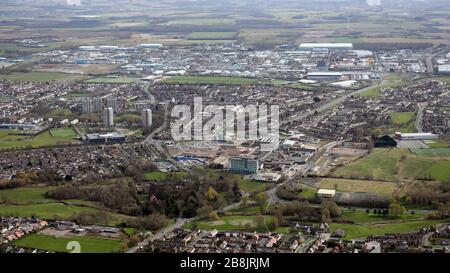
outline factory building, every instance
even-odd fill
[[[143,127],[146,129],[150,128],[152,124],[152,110],[150,109],[144,109],[142,112],[142,117],[141,115],[142,123]]]
[[[439,74],[450,75],[450,65],[439,65],[438,70],[438,72]]]
[[[137,47],[137,48],[142,49],[156,49],[161,48],[164,46],[161,44],[139,44]]]
[[[110,127],[114,126],[114,112],[113,108],[109,107],[108,107],[103,110],[103,123],[105,127]]]
[[[99,134],[96,133],[92,134],[86,134],[86,141],[91,144],[102,144],[109,143],[107,144],[117,143],[121,143],[125,142],[126,138],[123,134],[112,132],[113,133]]]
[[[300,50],[313,50],[311,51],[318,50],[352,50],[353,48],[353,44],[351,43],[301,43],[299,47]]]
[[[430,133],[404,133],[396,132],[395,134],[395,138],[401,140],[433,140],[438,139],[438,136],[434,134]]]
[[[339,80],[342,78],[343,74],[339,72],[311,72],[307,74],[307,76],[308,80],[323,81],[332,81]]]
[[[230,172],[234,173],[247,174],[254,174],[258,172],[259,168],[259,162],[257,159],[241,158],[230,158],[229,161],[230,168]]]

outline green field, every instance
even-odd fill
[[[56,134],[55,138],[50,132],[50,130],[41,133],[35,136],[19,135],[9,134],[14,132],[12,131],[8,131],[8,134],[0,134],[0,150],[14,149],[37,148],[71,143],[75,134],[74,132],[70,133],[69,129],[54,129]]]
[[[41,187],[37,188],[27,187],[23,187],[25,188],[20,188],[0,190],[0,200],[8,201],[23,202],[44,202],[53,200],[45,197],[45,193],[55,188],[51,187]]]
[[[394,112],[390,114],[391,122],[392,122],[397,125],[401,125],[410,123],[411,121],[415,120],[415,112]]]
[[[87,77],[81,75],[75,74],[62,73],[54,72],[26,72],[28,73],[20,72],[15,72],[8,75],[0,75],[0,80],[22,81],[37,82],[41,82],[64,81],[74,81],[86,79]]]
[[[29,217],[34,216],[44,219],[69,219],[77,213],[84,212],[95,212],[96,210],[92,208],[83,207],[79,206],[68,206],[61,203],[44,203],[40,204],[18,205],[0,205],[0,215],[5,216]]]
[[[264,182],[260,182],[252,180],[247,180],[243,179],[239,181],[239,188],[244,191],[251,193],[264,191],[269,184]]]
[[[430,149],[411,149],[411,151],[415,154],[423,156],[437,156],[450,157],[450,148],[434,148]],[[427,145],[429,145],[428,143]]]
[[[409,222],[403,222],[383,224],[362,225],[346,224],[342,224],[334,223],[330,225],[331,230],[334,231],[337,229],[342,229],[346,231],[346,235],[343,239],[350,239],[365,238],[371,235],[383,235],[387,233],[406,233],[418,231],[420,228],[429,226],[434,225],[440,223],[439,221],[411,221]]]
[[[194,32],[189,35],[188,34],[188,39],[195,40],[230,40],[234,39],[237,34],[236,32]]]
[[[71,128],[58,128],[56,129],[51,129],[50,131],[50,135],[54,138],[64,138],[66,139],[73,138],[76,136],[76,132]]]
[[[212,84],[219,85],[217,84],[226,85],[232,85],[251,84],[255,84],[259,81],[257,79],[247,78],[236,77],[204,76],[175,76],[173,77],[167,78],[161,81],[162,83],[171,84]]]
[[[397,187],[396,183],[365,180],[355,180],[339,179],[325,178],[320,183],[320,188],[329,189],[335,189],[337,186],[337,191],[346,192],[358,192],[373,193],[378,194],[391,195]]]
[[[222,216],[219,220],[213,221],[207,220],[203,220],[191,222],[184,227],[191,230],[196,224],[197,229],[209,230],[230,231],[254,231],[255,225],[255,220],[256,216]],[[270,216],[265,216],[266,222],[268,225],[274,219]]]
[[[299,192],[298,196],[301,198],[310,199],[316,197],[317,191],[316,189],[308,188],[303,188],[301,192]]]
[[[354,211],[352,210],[346,209],[342,211],[342,217],[347,220],[353,221],[356,224],[367,224],[384,223],[404,221],[420,220],[424,220],[427,216],[426,214],[416,213],[417,214],[406,213],[401,216],[397,217],[392,216],[388,215],[386,216],[375,214],[374,215],[372,210],[368,213],[364,210],[358,210]]]
[[[144,180],[151,181],[163,181],[167,179],[170,175],[171,173],[156,172],[150,172],[144,174]],[[172,173],[173,174],[177,177],[182,178],[187,176],[188,174],[185,172],[175,172],[177,173]]]
[[[103,84],[131,84],[136,82],[139,81],[139,78],[123,77],[111,78],[105,77],[101,77],[99,78],[90,79],[83,82],[86,82],[84,83]]]
[[[35,234],[31,234],[27,236],[14,241],[13,245],[21,247],[38,249],[56,252],[71,252],[66,248],[68,243],[74,241],[79,243],[81,247],[81,253],[103,253],[118,252],[121,241],[119,240],[104,239],[91,237],[72,237],[66,238],[49,236],[45,235]]]
[[[406,181],[420,180],[448,181],[450,174],[450,161],[444,158],[440,159],[435,157],[431,158],[424,156],[415,155],[407,150],[403,150],[394,148],[390,149],[375,149],[368,155],[363,158],[335,170],[334,176],[350,179],[375,180],[391,181],[408,180]]]

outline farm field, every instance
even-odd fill
[[[360,192],[380,194],[389,195],[393,194],[397,186],[396,183],[365,180],[355,180],[339,179],[325,178],[320,183],[320,188],[329,189],[335,189],[337,186],[337,191],[346,192]]]
[[[75,241],[79,243],[81,247],[81,253],[103,253],[118,252],[121,241],[117,240],[106,239],[90,237],[71,237],[67,238],[50,236],[37,234],[31,234],[27,236],[14,241],[15,246],[38,249],[56,252],[71,252],[66,247],[69,242]]]
[[[19,72],[15,72],[8,75],[0,75],[0,80],[21,81],[38,82],[42,82],[65,81],[76,81],[86,79],[86,77],[81,75],[76,74],[72,74],[52,72],[29,72],[25,73]]]

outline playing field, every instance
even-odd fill
[[[23,187],[25,188],[20,188],[0,190],[0,200],[20,202],[43,202],[52,200],[45,197],[45,193],[55,188],[50,187],[41,187],[37,188],[31,187]]]
[[[337,191],[346,192],[360,192],[380,194],[391,195],[395,190],[397,186],[396,183],[388,182],[384,182],[365,180],[355,180],[339,179],[325,178],[320,183],[320,188],[329,189],[337,189]]]
[[[76,242],[80,244],[80,253],[103,253],[118,252],[121,241],[117,240],[106,239],[89,237],[74,237],[64,238],[60,237],[58,238],[51,236],[36,234],[31,234],[27,236],[17,240],[12,243],[16,246],[28,248],[38,249],[56,252],[70,252],[72,248],[67,249],[68,242]]]
[[[383,224],[360,225],[348,224],[342,224],[334,223],[330,225],[331,229],[333,233],[336,229],[342,229],[346,231],[346,236],[343,238],[347,240],[351,239],[365,238],[371,235],[383,235],[387,233],[404,233],[413,232],[418,230],[423,227],[426,227],[440,223],[439,221],[412,221],[408,222],[403,222]]]
[[[401,216],[396,217],[388,215],[384,216],[384,215],[373,214],[373,210],[369,210],[369,213],[362,209],[353,210],[349,209],[346,209],[341,211],[343,218],[347,220],[352,221],[356,224],[360,224],[362,225],[366,224],[385,223],[403,221],[423,220],[427,218],[427,214],[420,213],[416,213],[412,214],[408,212],[405,213]]]
[[[191,222],[184,227],[191,230],[195,225],[197,229],[209,230],[230,231],[254,231],[256,226],[255,222],[256,216],[224,216],[217,220],[212,221],[208,220],[203,220]],[[272,216],[265,216],[266,222],[268,224],[273,221]]]
[[[161,81],[162,83],[171,84],[212,84],[219,85],[217,84],[228,85],[254,84],[257,83],[257,79],[246,78],[236,77],[225,77],[203,76],[176,76],[168,78]]]
[[[71,129],[53,129],[56,135],[54,136],[48,131],[43,132],[35,136],[18,135],[10,134],[6,135],[4,134],[0,135],[0,150],[13,149],[38,148],[42,147],[53,146],[61,144],[68,144],[72,142],[75,135],[75,132]]]
[[[77,213],[84,212],[94,212],[97,210],[90,208],[78,206],[68,206],[61,203],[44,203],[42,204],[16,205],[0,205],[0,215],[3,216],[29,217],[35,216],[39,218],[46,219],[69,219]]]
[[[263,182],[256,181],[252,180],[243,179],[238,182],[240,190],[242,190],[251,193],[264,191],[270,184]]]
[[[188,39],[195,40],[230,40],[234,39],[237,34],[236,32],[192,32],[188,37]]]
[[[76,132],[71,128],[58,128],[56,129],[51,129],[50,131],[50,135],[54,138],[64,138],[68,139],[72,138],[76,136]]]
[[[415,118],[415,112],[394,112],[390,114],[391,122],[392,122],[397,125],[401,125],[406,124],[414,120]]]
[[[411,151],[415,154],[425,156],[439,156],[450,157],[450,148],[435,148],[431,149],[411,149]],[[431,144],[426,144],[429,145]],[[447,145],[448,147],[448,144]]]
[[[334,173],[335,176],[346,178],[368,180],[396,181],[403,180],[411,181],[416,180],[448,181],[450,174],[450,161],[444,158],[440,159],[435,157],[431,158],[415,155],[407,150],[393,148],[391,149],[374,149],[369,155],[350,164],[339,168]]]
[[[111,78],[105,77],[101,77],[99,78],[90,79],[83,82],[85,82],[85,83],[104,84],[131,84],[136,82],[139,81],[139,78],[123,77]]]
[[[20,72],[16,72],[6,75],[0,75],[0,80],[22,81],[37,82],[50,82],[55,81],[68,80],[73,81],[86,79],[87,77],[81,75],[75,74],[62,73],[52,72],[30,72],[26,73]]]

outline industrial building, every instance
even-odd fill
[[[438,72],[439,74],[450,75],[450,65],[446,64],[448,65],[439,65],[438,70]]]
[[[401,140],[434,140],[440,138],[436,135],[431,133],[404,133],[396,132],[395,134],[395,138]]]
[[[326,198],[333,199],[336,194],[336,190],[324,189],[319,189],[317,192],[317,196],[321,198]]]
[[[332,81],[339,80],[342,78],[343,74],[339,72],[311,72],[307,74],[307,76],[308,80],[323,81],[328,81],[326,80]]]
[[[254,174],[258,172],[259,168],[259,162],[257,159],[241,158],[230,158],[229,161],[230,168],[230,172],[234,173],[247,174]]]
[[[119,133],[113,132],[112,133],[98,134],[97,133],[91,134],[86,134],[86,141],[91,144],[106,144],[117,143],[121,143],[125,142],[126,138],[125,135]]]
[[[300,50],[314,50],[318,49],[337,50],[352,50],[353,48],[353,44],[351,43],[303,43],[299,45]]]
[[[114,112],[113,108],[109,107],[108,107],[103,110],[103,123],[105,127],[110,127],[114,126]]]
[[[142,117],[141,115],[142,123],[143,127],[146,129],[150,128],[152,124],[152,110],[150,109],[144,109],[142,112]]]

